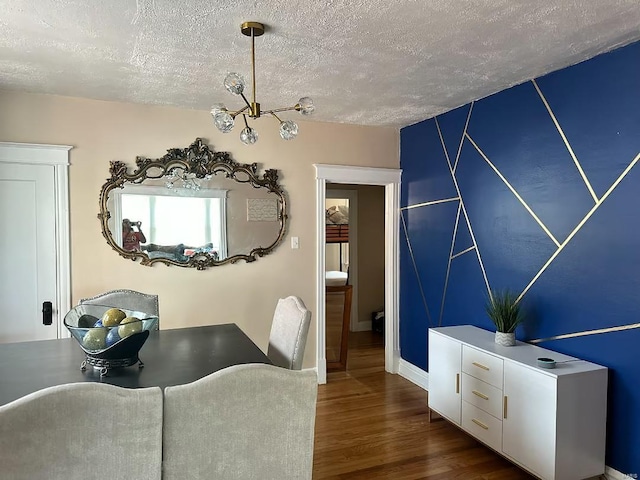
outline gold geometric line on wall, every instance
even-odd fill
[[[488,294],[491,298],[491,290],[484,266],[474,233],[466,209],[456,176],[451,165],[448,161],[449,168],[453,183],[459,198],[460,198],[461,207],[473,244],[476,248],[475,249],[476,253]],[[435,122],[441,143],[443,149],[448,160],[448,158],[446,147],[442,136],[437,117],[434,117]],[[466,133],[462,136],[462,140],[464,140]]]
[[[464,203],[461,198],[462,207],[462,211],[471,237],[474,245],[479,264],[487,290],[489,296],[493,295],[492,294],[490,286],[488,279],[481,256],[477,243]],[[456,187],[457,185],[457,179],[456,181]]]
[[[640,323],[626,325],[590,330],[580,332],[565,334],[558,335],[541,339],[527,340],[528,343],[538,343],[555,340],[585,336],[608,333],[628,330],[640,328]]]
[[[410,205],[405,207],[401,207],[400,210],[407,210],[415,208],[434,205],[448,202],[457,201],[459,200],[459,197],[451,197],[453,198],[449,198],[431,201],[417,204]]]
[[[461,209],[461,202],[459,202],[457,211],[456,218],[453,230],[452,239],[449,256],[446,273],[441,304],[439,319],[438,325],[441,326],[444,306],[448,284],[450,269],[452,257],[459,221]]]
[[[629,172],[640,159],[640,153],[639,153],[631,162],[605,193],[585,216],[559,247],[551,256],[521,293],[516,300],[516,303],[520,301],[537,280],[564,248],[578,232],[587,221],[591,217],[614,190],[621,181]]]
[[[506,178],[501,173],[492,163],[468,134],[465,135],[486,162],[494,171],[514,195],[530,214],[539,225],[555,244],[558,248],[560,244],[558,241],[549,230],[518,193],[510,184]]]
[[[473,107],[475,102],[471,102],[469,111],[467,117],[463,132],[457,153],[454,165],[453,166],[453,173],[457,172],[456,171],[464,140],[465,136],[467,132],[468,125],[470,120]]]
[[[451,259],[452,260],[469,252],[475,249],[476,247],[474,246],[472,246],[458,253],[453,255],[450,257]]]
[[[443,149],[449,170],[451,173],[452,169],[452,164],[445,145],[444,142],[442,134],[437,117],[437,115],[434,119],[437,130]],[[463,140],[464,138],[464,134],[462,138]],[[459,197],[459,193],[458,191],[458,195]]]
[[[401,212],[400,217],[405,235],[406,240],[411,259],[414,269],[416,275],[417,281],[427,316],[429,326],[432,327],[433,326],[431,317],[422,285],[419,273],[415,259],[408,232],[403,214]]]
[[[598,198],[590,183],[577,158],[559,123],[546,99],[542,93],[534,78],[531,81],[545,106],[562,139],[579,172],[593,199],[597,204]]]

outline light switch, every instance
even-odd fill
[[[294,249],[299,249],[299,238],[297,237],[291,237],[291,248]]]

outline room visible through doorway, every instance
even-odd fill
[[[326,183],[325,266],[326,289],[325,300],[326,324],[326,350],[327,372],[349,371],[349,353],[356,356],[363,347],[367,349],[367,355],[378,355],[380,361],[384,363],[385,239],[385,190],[383,186]]]

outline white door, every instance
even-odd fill
[[[2,310],[0,317],[0,343],[49,339],[57,338],[59,316],[55,313],[57,308],[56,243],[55,167],[51,165],[39,165],[4,163],[0,162],[0,275],[1,282],[0,299]],[[51,302],[52,313],[49,317],[42,313],[45,302]],[[44,325],[50,317],[51,324]]]
[[[461,425],[461,411],[462,399],[460,391],[461,376],[462,346],[459,342],[429,330],[428,357],[429,382],[428,399],[429,407],[458,425]]]

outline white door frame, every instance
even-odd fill
[[[334,165],[314,164],[316,171],[316,204],[317,234],[316,245],[317,303],[316,307],[317,359],[318,383],[326,384],[326,323],[325,300],[325,217],[326,183],[358,184],[363,185],[380,185],[385,187],[385,371],[397,374],[400,360],[399,336],[399,215],[401,169],[395,169]]]
[[[70,262],[69,195],[68,173],[69,159],[69,151],[73,146],[0,142],[0,162],[19,164],[50,165],[54,167],[54,188],[56,220],[56,293],[54,313],[57,317],[57,338],[67,337],[69,335],[63,324],[64,315],[71,309]]]

